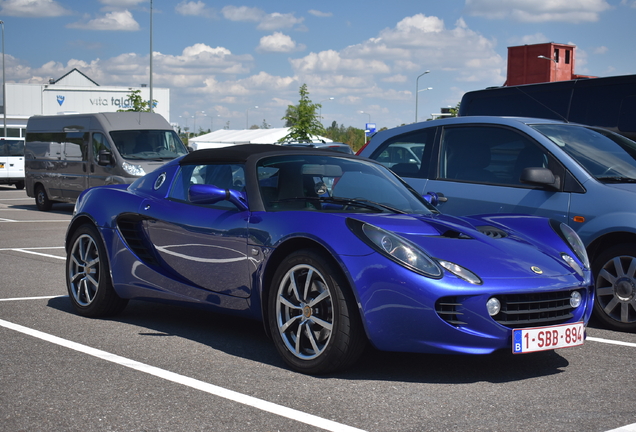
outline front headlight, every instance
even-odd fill
[[[589,259],[584,245],[577,233],[568,225],[554,220],[550,220],[550,224],[556,233],[570,246],[572,250],[583,265],[585,269],[590,269],[590,264]]]
[[[363,222],[353,219],[348,219],[347,224],[352,231],[365,243],[378,252],[397,263],[413,271],[432,278],[441,278],[443,274],[442,270],[433,259],[418,247],[407,240],[393,233]]]
[[[142,176],[146,174],[144,170],[140,165],[134,164],[129,163],[124,161],[122,164],[122,167],[126,173],[127,173],[134,176]]]

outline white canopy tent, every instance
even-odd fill
[[[286,136],[289,132],[289,128],[272,128],[269,129],[227,130],[223,129],[195,137],[189,139],[189,146],[196,150],[210,148],[217,148],[242,144],[277,144],[280,139]],[[334,142],[330,138],[316,136],[313,142]]]

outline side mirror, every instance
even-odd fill
[[[106,150],[100,150],[98,156],[98,165],[103,166],[104,166],[108,165],[112,163],[112,154],[110,151]]]
[[[423,196],[424,199],[432,205],[435,206],[442,202],[446,202],[448,199],[441,193],[437,193],[429,191],[424,195]]]
[[[248,210],[247,204],[244,194],[235,190],[219,188],[213,185],[199,184],[194,184],[189,187],[188,194],[188,199],[191,203],[198,204],[214,204],[224,200],[228,201],[235,205],[240,211],[244,211]]]
[[[554,175],[552,171],[547,168],[535,167],[524,168],[520,177],[520,182],[540,186],[549,187],[557,190],[560,189],[560,181],[559,177]]]

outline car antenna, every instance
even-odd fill
[[[569,123],[568,119],[556,111],[540,101],[528,93],[523,90],[520,86],[515,86],[514,88],[521,92],[524,95],[536,102],[540,105],[545,108],[549,111],[553,113],[560,119],[566,123]],[[569,102],[568,105],[569,107]]]

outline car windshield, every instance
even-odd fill
[[[573,125],[538,124],[531,126],[546,136],[566,152],[598,180],[606,182],[636,182],[636,142],[621,136],[605,130]]]
[[[126,159],[145,160],[165,160],[172,159],[187,154],[187,150],[178,136],[173,130],[126,130],[124,131],[114,131],[110,132],[111,137],[116,146],[118,151],[122,157]]]
[[[287,155],[267,158],[260,161],[257,168],[260,188],[266,211],[296,210],[361,213],[366,212],[382,212],[416,214],[425,214],[438,213],[435,209],[405,183],[384,167],[367,161],[335,156],[301,155]]]

